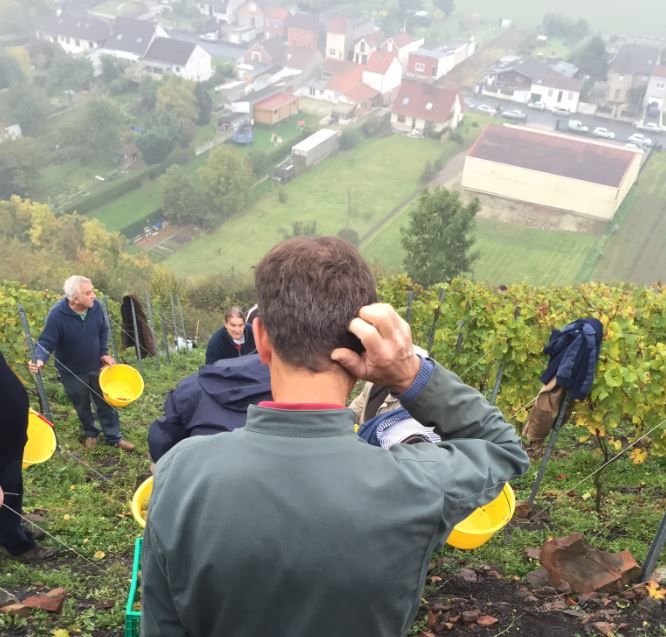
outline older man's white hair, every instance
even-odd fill
[[[73,275],[65,280],[63,288],[64,292],[68,300],[73,300],[78,294],[82,285],[85,283],[91,283],[91,280],[86,277],[79,275]]]

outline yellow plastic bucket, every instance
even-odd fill
[[[141,527],[145,529],[148,505],[153,489],[153,477],[151,476],[139,485],[132,499],[131,506],[131,510],[134,518]]]
[[[446,541],[449,545],[459,549],[468,550],[476,549],[486,543],[493,535],[510,521],[515,511],[515,494],[510,485],[506,483],[501,493],[493,500],[487,504],[477,509],[464,520],[456,525]]]
[[[56,438],[53,426],[50,422],[35,411],[30,408],[28,423],[27,435],[28,439],[23,451],[22,465],[24,469],[32,465],[42,463],[50,459],[55,451],[57,444]]]
[[[142,395],[144,388],[144,382],[142,376],[137,370],[130,366],[125,364],[117,364],[110,366],[104,367],[100,373],[99,382],[105,401],[112,406],[117,407],[124,407],[130,404],[136,400]]]

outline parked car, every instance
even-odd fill
[[[527,117],[526,113],[518,109],[512,109],[510,110],[504,111],[501,115],[503,118],[515,121],[526,121]]]
[[[654,122],[638,122],[635,126],[638,130],[649,131],[654,133],[658,133],[662,131],[662,127],[658,124]]]
[[[648,117],[658,117],[660,114],[660,108],[658,103],[656,102],[652,102],[647,106],[646,113]]]
[[[568,109],[560,107],[556,107],[552,109],[553,116],[554,115],[560,117],[568,117],[572,114],[571,113]]]
[[[543,102],[539,100],[538,101],[534,101],[530,102],[527,104],[527,108],[536,110],[540,111],[544,111],[546,107],[545,106],[544,102]]]
[[[199,39],[205,41],[213,42],[217,42],[219,40],[219,36],[217,32],[207,32],[209,33],[204,33],[199,35]]]
[[[593,129],[592,134],[593,136],[602,138],[611,139],[615,139],[615,133],[604,127],[597,127]]]
[[[589,133],[589,127],[585,125],[579,120],[574,120],[569,121],[567,125],[568,129],[574,132],[583,133]]]
[[[481,104],[476,107],[478,111],[489,114],[494,115],[497,109],[486,104]]]
[[[647,137],[640,133],[636,133],[631,135],[628,139],[628,143],[632,143],[642,148],[651,147],[653,144],[653,140]]]
[[[641,148],[635,144],[633,143],[627,143],[626,142],[625,147],[632,150],[637,151],[643,152]]]

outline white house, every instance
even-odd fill
[[[102,47],[94,52],[95,58],[104,55],[109,55],[116,58],[134,62],[143,57],[155,38],[168,38],[169,36],[165,29],[158,24],[127,17],[118,17],[114,20],[112,32]]]
[[[395,34],[385,39],[379,47],[379,50],[396,54],[404,69],[407,68],[408,62],[409,54],[424,46],[424,37],[416,38],[404,31]]]
[[[482,93],[525,104],[536,101],[542,101],[547,109],[562,108],[572,113],[576,112],[583,84],[582,80],[572,78],[557,72],[546,63],[528,58],[527,59],[510,62],[506,65],[499,65],[489,72],[484,78],[481,88]]]
[[[655,66],[651,74],[645,94],[644,105],[646,106],[655,102],[659,105],[660,111],[665,112],[666,110],[666,65],[662,65],[658,66]]]
[[[362,83],[374,89],[382,95],[382,101],[384,105],[390,104],[394,96],[402,81],[402,66],[393,53],[377,51],[371,55],[367,64],[363,67],[362,76]]]
[[[185,79],[196,81],[207,81],[213,74],[213,68],[210,54],[197,44],[180,40],[167,38],[156,38],[146,53],[142,61],[143,67],[147,73],[159,77],[165,75],[177,75]]]
[[[381,31],[376,31],[366,35],[357,40],[354,46],[352,60],[357,64],[366,64],[373,53],[378,50],[383,43],[387,40],[387,36]]]
[[[404,81],[391,108],[391,123],[394,130],[403,132],[418,131],[422,133],[429,129],[435,132],[440,132],[447,128],[454,130],[463,119],[461,97],[456,89],[444,88],[422,82]]]
[[[224,23],[231,24],[235,22],[238,8],[244,3],[244,0],[208,0],[206,1],[198,1],[196,5],[201,14],[219,23]]]
[[[63,12],[45,21],[43,25],[38,28],[36,34],[37,38],[58,44],[64,51],[70,54],[85,54],[103,46],[111,32],[111,23],[105,20],[85,14],[79,14],[67,12]]]
[[[0,143],[6,141],[15,140],[22,137],[22,130],[19,124],[6,125],[0,122]]]

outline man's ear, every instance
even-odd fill
[[[269,339],[268,334],[259,316],[255,318],[252,323],[252,327],[255,343],[260,360],[263,364],[269,365],[272,358],[272,344]]]

